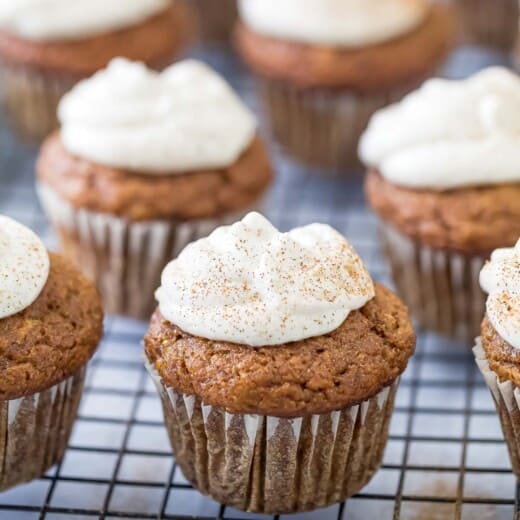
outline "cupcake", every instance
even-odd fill
[[[490,262],[485,265],[480,274],[480,281],[482,288],[488,295],[486,305],[486,314],[481,327],[481,335],[474,350],[477,363],[492,394],[499,417],[515,474],[520,478],[520,303],[520,239],[514,248],[505,248],[494,251]]]
[[[358,140],[370,117],[376,110],[400,98],[434,72],[448,53],[455,32],[453,12],[445,6],[431,3],[425,0],[242,0],[239,5],[241,20],[236,29],[237,47],[243,59],[256,74],[274,137],[289,153],[304,162],[338,173],[357,164],[357,146]]]
[[[42,144],[37,164],[38,190],[41,202],[59,237],[62,252],[96,282],[108,312],[148,319],[155,306],[153,294],[159,283],[162,269],[187,243],[206,235],[221,224],[233,222],[258,205],[271,181],[272,173],[265,148],[258,136],[255,118],[222,78],[205,65],[195,61],[183,61],[168,68],[160,74],[147,69],[143,64],[117,59],[107,69],[80,83],[62,99],[59,107],[60,131],[54,133]]]
[[[193,11],[198,35],[201,41],[206,44],[225,43],[229,42],[237,17],[237,0],[184,0]]]
[[[2,433],[0,443],[0,491],[38,477],[62,458],[75,420],[84,382],[86,365],[99,343],[102,333],[102,312],[99,297],[93,285],[60,256],[48,253],[39,238],[29,229],[6,217],[0,216],[0,428]]]
[[[432,80],[397,104],[381,111],[374,116],[360,143],[360,156],[369,169],[366,181],[366,193],[369,204],[379,218],[382,241],[390,263],[394,281],[399,293],[424,328],[463,340],[472,340],[477,335],[484,307],[484,296],[478,284],[478,274],[485,260],[495,248],[512,246],[520,234],[520,78],[503,68],[490,68],[462,81]]]
[[[464,40],[468,43],[476,45],[489,47],[505,51],[511,51],[517,39],[519,19],[519,0],[452,0],[456,8]]]
[[[415,339],[404,304],[388,289],[373,283],[362,261],[348,242],[328,225],[314,224],[281,234],[261,215],[253,212],[234,225],[218,228],[208,237],[191,244],[163,270],[161,285],[156,294],[159,304],[145,339],[147,366],[157,386],[175,458],[186,478],[200,491],[225,504],[243,510],[273,514],[301,512],[343,501],[366,485],[381,464],[399,378],[414,350]]]
[[[122,56],[145,62],[150,66],[160,68],[169,65],[182,46],[189,29],[185,11],[181,4],[167,0],[74,0],[10,0],[0,2],[0,60],[1,88],[5,110],[13,126],[21,136],[30,139],[41,139],[57,127],[56,108],[59,98],[76,83],[106,66],[112,58]]]

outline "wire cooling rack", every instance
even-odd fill
[[[419,333],[417,352],[403,377],[390,430],[390,437],[382,468],[360,494],[345,503],[312,513],[295,515],[299,519],[389,520],[520,519],[519,488],[511,471],[506,448],[489,393],[475,367],[472,355],[464,347],[429,334]],[[248,514],[222,506],[194,490],[184,478],[172,457],[155,389],[143,368],[141,341],[147,324],[108,316],[105,339],[91,364],[78,419],[64,461],[39,479],[0,495],[0,520],[152,518],[245,519],[278,518],[270,516]],[[366,262],[376,280],[389,284],[388,272],[381,257],[376,238],[375,221],[364,206],[360,179],[342,181],[319,178],[285,159],[277,150],[272,150],[279,176],[268,202],[266,213],[282,229],[315,221],[327,222],[346,234]],[[40,210],[33,187],[35,150],[19,144],[0,123],[0,212],[11,216],[32,227],[53,247],[54,239]],[[251,80],[230,53],[215,50],[198,53],[227,77],[253,107],[257,108]],[[454,56],[448,69],[450,76],[462,76],[487,64],[504,61],[501,57],[468,50]]]

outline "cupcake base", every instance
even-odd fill
[[[0,401],[0,429],[2,442],[0,444],[0,492],[22,483],[27,482],[39,477],[48,469],[61,460],[65,451],[77,413],[82,392],[86,369],[82,367],[80,371],[47,390],[17,399]]]
[[[160,276],[165,265],[178,254],[188,243],[208,235],[217,227],[233,223],[255,208],[214,218],[189,221],[161,220],[135,222],[114,216],[90,211],[74,207],[49,187],[39,184],[38,194],[43,207],[59,237],[61,252],[81,269],[83,273],[95,283],[101,293],[106,311],[112,314],[120,314],[139,319],[148,319],[156,306],[154,292],[160,284]]]
[[[268,78],[259,77],[257,80],[273,136],[289,154],[305,163],[322,169],[332,175],[348,175],[348,170],[360,166],[357,150],[359,139],[366,127],[371,116],[378,110],[391,103],[398,101],[418,84],[409,85],[408,88],[398,88],[393,91],[363,95],[348,91],[319,88],[300,89]]]
[[[58,122],[56,112],[59,100],[77,82],[78,78],[54,77],[47,76],[39,71],[24,67],[12,66],[6,63],[1,64],[2,99],[5,114],[10,124],[19,137],[28,141],[40,141],[54,129],[58,127]]]
[[[424,328],[450,337],[469,342],[479,333],[480,323],[485,310],[485,297],[479,285],[479,274],[486,258],[479,256],[466,256],[453,252],[424,246],[405,236],[386,223],[380,221],[379,228],[383,247],[390,264],[392,276],[398,293],[409,308],[412,315]]]
[[[200,39],[203,43],[229,43],[235,23],[237,19],[237,0],[184,0],[194,12],[195,18]]]
[[[206,405],[197,397],[179,393],[164,385],[156,369],[147,363],[148,369],[157,387],[162,403],[166,425],[176,460],[186,477],[197,489],[222,503],[245,511],[274,514],[301,512],[327,506],[342,501],[356,493],[367,484],[381,464],[386,443],[398,380],[375,396],[355,406],[323,415],[314,415],[290,419],[267,416],[229,413],[222,409]]]
[[[520,13],[518,0],[454,0],[458,12],[464,39],[469,43],[496,48],[505,51],[510,51],[514,46],[518,32],[518,21]]]
[[[477,338],[475,346],[473,350],[476,362],[491,392],[500,421],[515,475],[520,478],[520,389],[510,381],[501,382],[496,373],[491,370],[481,343],[481,339]]]

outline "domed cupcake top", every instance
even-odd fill
[[[23,38],[36,41],[75,40],[117,30],[134,25],[168,8],[171,0],[23,0],[5,0],[0,3],[0,28]]]
[[[427,81],[420,89],[404,98],[401,102],[379,111],[372,119],[360,142],[360,157],[368,165],[375,168],[390,182],[409,188],[443,190],[467,186],[487,185],[520,181],[520,77],[504,68],[493,66],[465,80],[455,81],[436,79]]]
[[[21,224],[5,216],[0,216],[0,318],[4,318],[15,314],[30,306],[37,298],[45,285],[49,274],[50,263],[47,251],[40,239],[32,231]]]
[[[205,64],[192,60],[176,63],[160,73],[147,69],[145,65],[119,58],[112,61],[107,68],[75,86],[60,102],[58,113],[61,124],[61,136],[64,146],[70,153],[104,165],[153,174],[173,173],[214,168],[224,168],[234,163],[251,143],[256,133],[256,121],[254,116],[222,78]]]
[[[429,6],[425,0],[240,0],[240,12],[245,23],[257,33],[282,39],[318,45],[358,47],[387,41],[409,32],[421,24],[428,12]]]
[[[489,262],[483,267],[480,276],[480,284],[483,290],[489,294],[486,305],[487,314],[491,323],[500,336],[513,347],[520,349],[520,239],[515,247],[498,249],[494,251]]]
[[[250,213],[243,220],[232,225],[219,228],[208,237],[187,246],[178,257],[167,265],[162,274],[162,284],[155,294],[163,317],[186,332],[206,339],[227,341],[256,347],[281,344],[326,334],[338,328],[345,320],[351,311],[359,308],[374,297],[374,286],[365,266],[355,251],[342,235],[327,225],[313,224],[282,234],[258,213]]]

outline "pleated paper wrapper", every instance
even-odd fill
[[[451,0],[457,9],[463,38],[466,43],[494,48],[503,51],[511,51],[517,40],[520,11],[518,0]]]
[[[182,0],[192,9],[199,38],[204,43],[215,44],[226,44],[230,43],[234,26],[237,20],[237,0]]]
[[[187,479],[201,492],[224,504],[246,511],[272,514],[301,512],[327,506],[342,501],[356,493],[367,484],[381,464],[387,439],[398,379],[375,396],[355,406],[325,414],[290,419],[268,416],[230,413],[220,408],[205,405],[198,397],[181,394],[164,385],[156,369],[147,362],[147,368],[157,387],[162,403],[165,420],[176,461]]]
[[[403,235],[392,226],[380,221],[379,225],[380,235],[385,252],[391,267],[392,277],[398,293],[405,302],[414,318],[424,327],[431,331],[472,344],[473,339],[479,334],[480,324],[485,311],[485,296],[479,285],[479,274],[485,262],[485,258],[480,256],[466,256],[450,251],[427,247]]]
[[[378,110],[391,103],[399,101],[407,93],[419,86],[419,82],[389,92],[375,93],[363,95],[348,91],[320,88],[299,89],[281,82],[258,76],[257,81],[273,137],[279,142],[286,151],[300,161],[314,167],[322,174],[334,176],[342,176],[352,174],[351,169],[360,166],[357,150],[359,139],[368,124],[370,117]]]
[[[513,470],[516,476],[520,478],[520,389],[510,381],[501,381],[497,375],[490,367],[484,351],[482,347],[481,339],[477,338],[475,346],[473,350],[476,362],[491,392],[497,412],[499,416],[504,436],[508,449]]]
[[[217,227],[234,223],[250,211],[258,210],[262,203],[245,211],[226,214],[218,218],[195,220],[185,222],[174,220],[131,221],[114,216],[74,207],[48,186],[39,184],[38,194],[43,207],[59,237],[62,253],[77,266],[95,283],[101,293],[107,313],[124,315],[139,319],[148,319],[156,306],[154,292],[159,287],[162,270],[169,261],[177,256],[188,243],[208,235]]]
[[[44,391],[16,399],[0,401],[0,429],[2,442],[0,444],[0,492],[19,484],[30,481],[41,476],[45,471],[60,461],[66,449],[77,413],[82,392],[86,369],[84,367],[72,376]]]
[[[34,68],[21,66],[15,66],[8,63],[0,63],[0,75],[2,100],[5,114],[11,126],[20,138],[29,141],[39,141],[43,139],[59,126],[56,113],[58,103],[63,94],[72,88],[79,78],[64,77],[56,75],[47,75]]]

